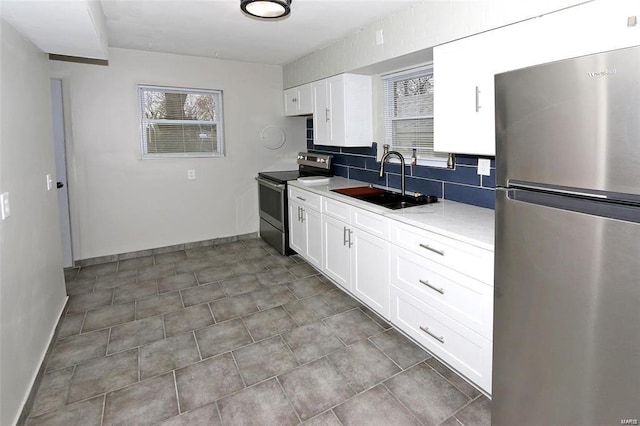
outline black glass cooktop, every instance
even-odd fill
[[[301,176],[299,170],[288,170],[286,171],[274,171],[260,172],[259,177],[265,178],[277,183],[284,183],[290,180],[294,180]]]

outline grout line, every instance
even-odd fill
[[[397,398],[395,394],[387,387],[385,383],[393,377],[396,377],[394,376],[393,376],[389,378],[380,383],[380,384],[389,394],[394,400],[398,402],[398,404],[406,410],[419,424],[423,424],[417,417],[412,410],[408,407],[401,401]]]
[[[100,426],[102,426],[104,422],[104,418],[106,407],[106,391],[103,395],[103,403],[101,417],[100,422]]]
[[[167,337],[166,331],[165,318],[165,314],[160,315],[162,316],[163,332],[163,339],[166,339]]]
[[[221,425],[223,424],[219,407],[217,401],[214,402],[214,403],[216,407],[216,411],[218,415],[218,419],[219,419]]]
[[[233,352],[235,351],[233,350],[232,350],[228,352],[231,356],[235,366],[238,374],[243,384],[243,389],[247,388],[248,387],[245,380],[243,375],[237,363],[237,361]]]
[[[274,377],[284,396],[287,401],[293,410],[293,411],[296,415],[299,421],[299,423],[302,423],[302,420],[294,405],[291,401],[280,381],[280,375],[278,375]]]
[[[108,354],[108,351],[111,335],[112,328],[110,326],[109,328],[107,342],[105,350],[105,358]]]
[[[175,394],[177,402],[178,410],[178,415],[182,414],[181,413],[180,401],[178,391],[177,384],[177,380],[175,370],[172,370],[172,373],[174,381],[174,386]]]
[[[198,340],[195,334],[195,330],[192,330],[192,335],[193,335],[197,350],[201,362],[204,359],[201,353],[200,347],[198,341]]]
[[[142,381],[141,380],[141,348],[139,345],[137,348],[137,364],[138,382]]]
[[[214,324],[217,324],[218,322],[214,314],[213,309],[211,305],[211,300],[210,302],[206,302],[208,306],[210,312],[214,321]],[[220,300],[219,298],[218,300]]]

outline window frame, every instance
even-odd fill
[[[383,94],[383,122],[384,143],[389,145],[391,150],[398,150],[397,144],[394,147],[393,132],[393,123],[401,121],[412,120],[428,119],[432,120],[432,130],[435,123],[435,118],[433,114],[427,115],[419,115],[411,117],[396,117],[394,111],[394,103],[395,98],[394,94],[389,92],[394,90],[394,83],[404,80],[430,76],[433,80],[433,62],[421,66],[381,75]],[[447,158],[448,154],[435,152],[432,147],[430,152],[425,152],[418,149],[417,156],[417,165],[445,168],[447,167]],[[403,154],[408,165],[411,160],[411,152],[408,156]],[[435,92],[438,84],[434,81],[433,86]],[[403,146],[402,150],[407,150]],[[432,132],[432,140],[434,136]]]
[[[218,158],[225,157],[224,122],[223,91],[218,89],[183,88],[183,87],[142,84],[137,84],[137,92],[138,110],[140,129],[140,146],[142,159],[164,159],[187,158]],[[200,94],[213,95],[215,98],[215,114],[216,120],[182,120],[150,119],[146,118],[144,110],[143,97],[145,91],[160,91],[165,93],[188,94]],[[215,126],[216,132],[216,141],[217,149],[213,151],[176,152],[154,153],[148,153],[147,128],[147,124],[172,125],[211,125]]]

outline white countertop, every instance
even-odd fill
[[[330,190],[349,187],[368,186],[369,183],[338,177],[332,177],[328,184],[306,184],[296,181],[288,181],[290,185],[370,211],[410,225],[473,245],[488,250],[494,251],[494,210],[442,199],[437,203],[397,210],[393,210],[362,201]]]

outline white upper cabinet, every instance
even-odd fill
[[[342,74],[337,76],[312,83],[312,88],[314,103],[313,111],[314,137],[314,144],[321,145],[351,147],[372,146],[372,84],[370,76],[351,74]]]
[[[435,89],[434,98],[434,143],[435,151],[495,156],[495,123],[494,80],[495,74],[558,60],[636,45],[640,45],[640,23],[628,27],[628,20],[635,16],[640,18],[640,2],[633,0],[606,1],[599,0],[581,5],[435,47],[433,52]]]
[[[434,48],[434,151],[495,156],[494,106],[494,71],[489,58],[491,51],[491,44],[496,37],[495,32],[491,31]]]
[[[313,113],[313,97],[311,83],[291,88],[284,91],[284,112],[285,116],[309,115]]]

